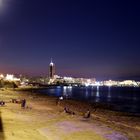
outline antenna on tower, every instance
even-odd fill
[[[50,65],[54,65],[52,61],[52,57],[51,60]]]

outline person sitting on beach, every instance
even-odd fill
[[[69,108],[65,107],[64,106],[64,111],[66,114],[69,110]]]
[[[64,112],[70,114],[74,115],[75,113],[68,108],[66,107],[64,107]]]
[[[12,99],[11,102],[14,103],[20,104],[22,101],[23,100],[17,99]]]
[[[12,98],[11,102],[14,103],[16,103],[16,99],[14,99]]]
[[[90,111],[88,109],[87,111],[84,115],[84,118],[90,118]]]
[[[0,101],[0,105],[3,106],[5,105],[5,102],[4,101]]]

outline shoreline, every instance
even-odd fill
[[[27,103],[29,114],[32,113],[38,114],[37,117],[42,117],[39,115],[41,112],[45,114],[49,112],[49,117],[53,116],[58,115],[58,121],[62,119],[62,118],[59,118],[59,113],[61,117],[61,113],[66,105],[71,110],[75,112],[75,114],[72,119],[73,120],[74,120],[80,117],[81,118],[88,108],[91,112],[91,116],[90,120],[91,124],[94,123],[99,123],[100,125],[104,125],[114,130],[122,133],[128,136],[130,140],[140,140],[140,136],[138,132],[140,132],[140,127],[139,129],[140,123],[140,117],[129,113],[120,112],[116,111],[112,111],[101,107],[104,107],[102,106],[98,106],[95,111],[94,105],[88,104],[84,102],[72,100],[65,100],[61,101],[59,105],[56,105],[56,103],[57,97],[54,97],[45,95],[41,95],[37,93],[33,93],[28,91],[21,91],[3,90],[5,91],[0,91],[0,99],[2,99],[7,102],[6,103],[6,107],[0,107],[0,108],[4,113],[6,108],[9,111],[13,110],[17,116],[17,112],[25,111],[20,109],[20,105],[16,104],[9,103],[8,101],[12,98],[21,99],[25,98],[27,101]],[[62,117],[68,117],[68,121],[73,116],[69,115],[63,114],[64,116]],[[35,115],[32,119],[36,119]],[[49,111],[45,112],[46,108]],[[45,116],[42,115],[43,119]],[[18,110],[15,109],[18,108]],[[30,119],[30,114],[29,117]]]
[[[140,117],[140,112],[129,112],[122,110],[124,111],[121,111],[117,109],[116,108],[115,110],[116,106],[117,105],[109,103],[93,102],[92,103],[85,100],[82,101],[74,99],[69,98],[67,99],[64,97],[65,100],[63,101],[73,101],[81,103],[84,103],[89,105],[89,108],[93,108],[94,106],[94,108],[103,109],[110,111],[114,111],[114,112],[126,115],[135,116],[136,116]],[[18,88],[13,90],[15,91],[19,91],[23,92],[21,91],[26,92],[30,92],[39,96],[48,96],[53,98],[57,98],[59,97],[51,96],[46,94],[42,94],[38,92],[39,90],[43,89],[47,89],[51,87],[54,87],[55,85],[54,86],[46,87],[38,87],[40,88],[36,87],[32,88],[33,87],[27,88]]]

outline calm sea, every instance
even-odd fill
[[[125,112],[140,113],[140,88],[136,87],[79,87],[61,86],[54,86],[56,87],[51,87],[46,89],[42,89],[38,91],[39,93],[46,94],[52,96],[58,96],[56,97],[62,96],[65,98],[67,98],[84,101],[92,103],[95,102],[107,104],[113,105],[114,106],[114,110],[123,111]]]

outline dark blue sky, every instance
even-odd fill
[[[121,77],[126,78],[124,79],[139,77],[140,75],[140,4],[134,0],[83,0],[10,0],[12,1],[7,0],[0,6],[1,10],[0,11],[0,73],[19,73],[33,75],[48,75],[48,67],[51,57],[56,65],[56,73],[63,76],[65,75],[79,77],[95,77],[98,79],[111,78],[113,79]]]

